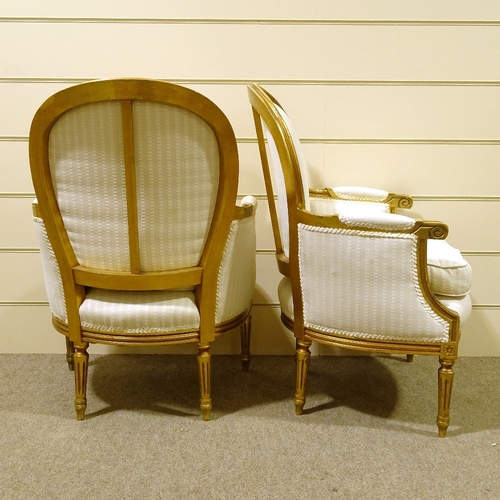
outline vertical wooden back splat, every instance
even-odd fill
[[[141,271],[139,242],[138,217],[137,202],[136,179],[134,139],[133,125],[132,104],[131,100],[125,100],[121,101],[122,109],[123,136],[124,144],[124,150],[127,202],[128,224],[129,242],[130,262],[131,268],[130,270],[132,274],[139,274]]]

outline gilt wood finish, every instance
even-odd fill
[[[297,344],[296,359],[297,363],[295,401],[296,413],[301,415],[305,401],[305,390],[310,354],[309,349],[312,341],[343,348],[393,354],[406,354],[410,361],[414,354],[439,356],[441,366],[438,376],[438,410],[437,423],[439,436],[445,437],[449,422],[449,409],[453,376],[453,365],[458,354],[457,349],[460,336],[460,320],[457,314],[449,310],[436,299],[430,288],[427,271],[427,239],[444,239],[448,232],[447,226],[439,222],[418,220],[412,229],[398,232],[411,233],[417,236],[417,266],[419,286],[426,301],[433,311],[450,325],[448,342],[436,343],[369,340],[323,332],[304,326],[303,307],[299,270],[298,251],[298,224],[327,228],[350,228],[336,216],[322,216],[306,211],[299,167],[292,138],[286,125],[276,107],[280,105],[272,96],[258,85],[252,85],[247,89],[253,112],[276,246],[276,255],[280,272],[291,279],[293,302],[293,321],[284,314],[281,315],[282,323],[295,334]],[[288,258],[284,253],[279,230],[276,204],[263,130],[264,122],[276,144],[285,182],[288,211],[290,238],[290,254]],[[383,202],[389,204],[392,214],[399,208],[410,208],[413,202],[409,196],[389,194]],[[326,198],[335,196],[332,189],[310,190],[310,195]],[[360,231],[369,229],[355,227]]]
[[[244,329],[242,340],[245,351],[243,365],[248,366],[249,336],[249,310],[229,322],[215,327],[215,292],[220,262],[233,218],[243,218],[251,215],[251,210],[235,206],[238,180],[238,157],[236,141],[232,128],[222,111],[207,98],[187,88],[164,82],[141,79],[119,79],[91,82],[75,86],[57,93],[45,101],[36,113],[31,125],[29,147],[31,173],[38,203],[33,210],[43,221],[60,270],[67,311],[67,325],[54,317],[53,326],[67,337],[68,366],[75,369],[76,398],[75,405],[78,419],[83,419],[86,405],[86,385],[88,361],[86,350],[89,342],[119,345],[159,345],[173,343],[197,342],[199,346],[201,402],[204,420],[210,417],[210,344],[216,336],[240,326]],[[133,112],[133,101],[144,101],[177,106],[192,112],[209,125],[217,142],[219,158],[219,184],[211,226],[197,266],[173,271],[146,272],[142,270],[139,240],[134,141]],[[52,182],[49,160],[49,139],[52,128],[65,113],[79,106],[110,101],[120,102],[121,107],[125,168],[128,234],[129,238],[130,268],[128,272],[118,272],[81,266],[74,251],[59,209],[55,188]],[[117,290],[166,290],[178,288],[194,287],[196,300],[200,313],[200,330],[188,332],[183,331],[147,336],[121,335],[119,331],[108,334],[86,331],[80,325],[79,307],[85,299],[85,287],[93,287]]]

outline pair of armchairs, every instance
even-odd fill
[[[119,345],[156,345],[197,342],[202,415],[210,419],[210,344],[218,336],[240,327],[242,368],[247,370],[250,357],[250,308],[255,279],[255,199],[247,196],[237,207],[238,163],[236,140],[226,116],[210,101],[194,91],[168,83],[148,80],[122,79],[87,83],[64,90],[48,99],[35,114],[30,133],[30,161],[35,192],[34,221],[41,252],[54,327],[66,336],[68,365],[75,371],[75,406],[78,420],[85,417],[89,342]],[[249,88],[275,238],[278,267],[284,277],[278,288],[284,325],[294,332],[297,342],[296,414],[302,413],[311,341],[385,353],[436,354],[440,358],[438,428],[444,437],[449,421],[449,401],[461,324],[470,312],[470,267],[444,240],[448,230],[442,223],[415,220],[395,213],[398,208],[411,207],[411,198],[365,188],[308,189],[306,166],[293,126],[280,104],[258,85]]]

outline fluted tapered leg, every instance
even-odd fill
[[[311,342],[307,341],[297,341],[296,346],[296,389],[294,403],[295,401],[295,413],[300,416],[303,412],[303,408],[305,403],[305,393],[306,383],[310,359],[310,350]]]
[[[438,414],[437,418],[438,432],[440,437],[445,437],[449,423],[449,413],[451,396],[454,373],[453,368],[454,360],[440,358],[440,362],[441,366],[438,373]]]
[[[198,344],[198,361],[200,384],[200,392],[201,396],[200,401],[200,406],[204,420],[206,421],[210,420],[210,412],[212,407],[211,398],[211,371],[210,360],[211,356],[209,351],[210,347],[210,344]]]
[[[74,343],[68,338],[70,337],[66,337],[66,358],[68,365],[68,367],[70,371],[74,371],[74,351],[75,353]]]
[[[251,326],[251,315],[249,315],[244,323],[240,326],[241,346],[241,355],[240,355],[242,366],[243,371],[248,371],[251,356],[250,355]]]
[[[87,387],[88,365],[88,355],[87,350],[88,344],[86,343],[82,343],[84,344],[75,346],[74,359],[75,383],[75,407],[78,420],[84,420],[87,404],[86,393]]]

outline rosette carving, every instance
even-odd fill
[[[398,204],[398,208],[408,209],[412,207],[413,203],[413,202],[412,198],[408,196],[408,197],[405,196],[400,198]]]
[[[430,239],[445,239],[448,233],[448,230],[446,226],[442,226],[438,225],[440,226],[435,226],[430,229],[429,233]]]

